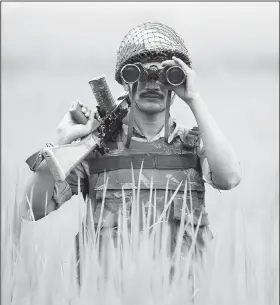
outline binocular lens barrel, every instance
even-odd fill
[[[123,67],[120,73],[121,73],[121,76],[124,81],[124,82],[129,83],[134,83],[138,81],[141,75],[140,69],[135,65],[133,64],[127,64],[127,65]]]
[[[171,67],[166,70],[162,70],[162,72],[160,72],[161,76],[163,72],[165,74],[163,78],[164,80],[165,78],[166,82],[174,86],[178,86],[182,84],[185,80],[186,77],[184,72],[183,69],[177,66],[172,66],[174,67]],[[140,69],[137,65],[131,64],[126,64],[121,70],[120,74],[125,83],[129,83],[131,84],[137,82],[141,77],[141,73]],[[159,78],[162,80],[162,77]]]
[[[174,86],[178,86],[182,84],[185,80],[185,74],[183,70],[179,67],[170,67],[166,72],[166,78],[168,82],[168,83]]]

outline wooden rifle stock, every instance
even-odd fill
[[[59,146],[47,147],[43,150],[42,154],[47,163],[50,170],[55,180],[64,181],[67,177],[72,169],[73,169],[92,151],[104,146],[104,140],[114,140],[118,132],[122,125],[122,121],[128,111],[128,105],[125,99],[117,105],[114,100],[106,81],[105,77],[99,77],[89,82],[95,97],[98,105],[97,107],[98,115],[94,124],[93,132],[78,142]],[[85,124],[85,120],[81,116],[81,112],[79,109],[79,113],[75,112],[71,113],[74,118],[80,123]]]

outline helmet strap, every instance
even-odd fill
[[[136,107],[135,97],[137,89],[137,82],[134,82],[131,87],[129,86],[128,85],[129,89],[131,98],[131,104],[130,109],[128,126],[127,139],[125,145],[128,149],[129,148],[131,141],[133,130],[134,121],[135,113],[135,105]]]
[[[169,131],[169,127],[170,111],[171,99],[171,95],[172,91],[170,90],[168,90],[167,100],[166,102],[165,119],[165,132],[164,139],[165,137],[165,142],[168,143]]]

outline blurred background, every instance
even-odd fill
[[[44,146],[46,142],[54,142],[57,125],[74,100],[80,100],[94,108],[95,100],[88,84],[91,78],[101,75],[105,75],[115,98],[123,91],[121,87],[114,79],[114,72],[117,52],[120,42],[128,31],[140,23],[150,21],[158,21],[170,26],[184,39],[197,73],[198,85],[202,96],[220,127],[232,144],[243,166],[243,181],[235,190],[220,193],[207,186],[208,193],[206,202],[214,233],[218,234],[225,229],[223,222],[223,215],[236,205],[240,208],[246,221],[249,236],[259,253],[265,256],[267,250],[273,263],[278,265],[278,217],[279,129],[279,3],[246,3],[239,2],[227,3],[151,3],[147,2],[139,3],[6,3],[2,3],[2,107],[1,111],[2,163],[2,203],[13,204],[14,200],[16,180],[22,188],[27,178],[28,170],[25,160],[29,155]],[[177,99],[173,106],[172,112],[182,124],[192,127],[195,123],[192,113],[182,101]],[[264,234],[271,248],[267,249],[260,248],[258,240]],[[62,224],[62,219],[70,226],[72,222],[58,210],[55,214]]]

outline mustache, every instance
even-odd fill
[[[157,91],[153,90],[148,90],[150,91],[146,91],[140,94],[141,99],[143,97],[147,97],[151,95],[155,95],[159,97],[160,98],[164,98],[165,96],[165,95]]]

